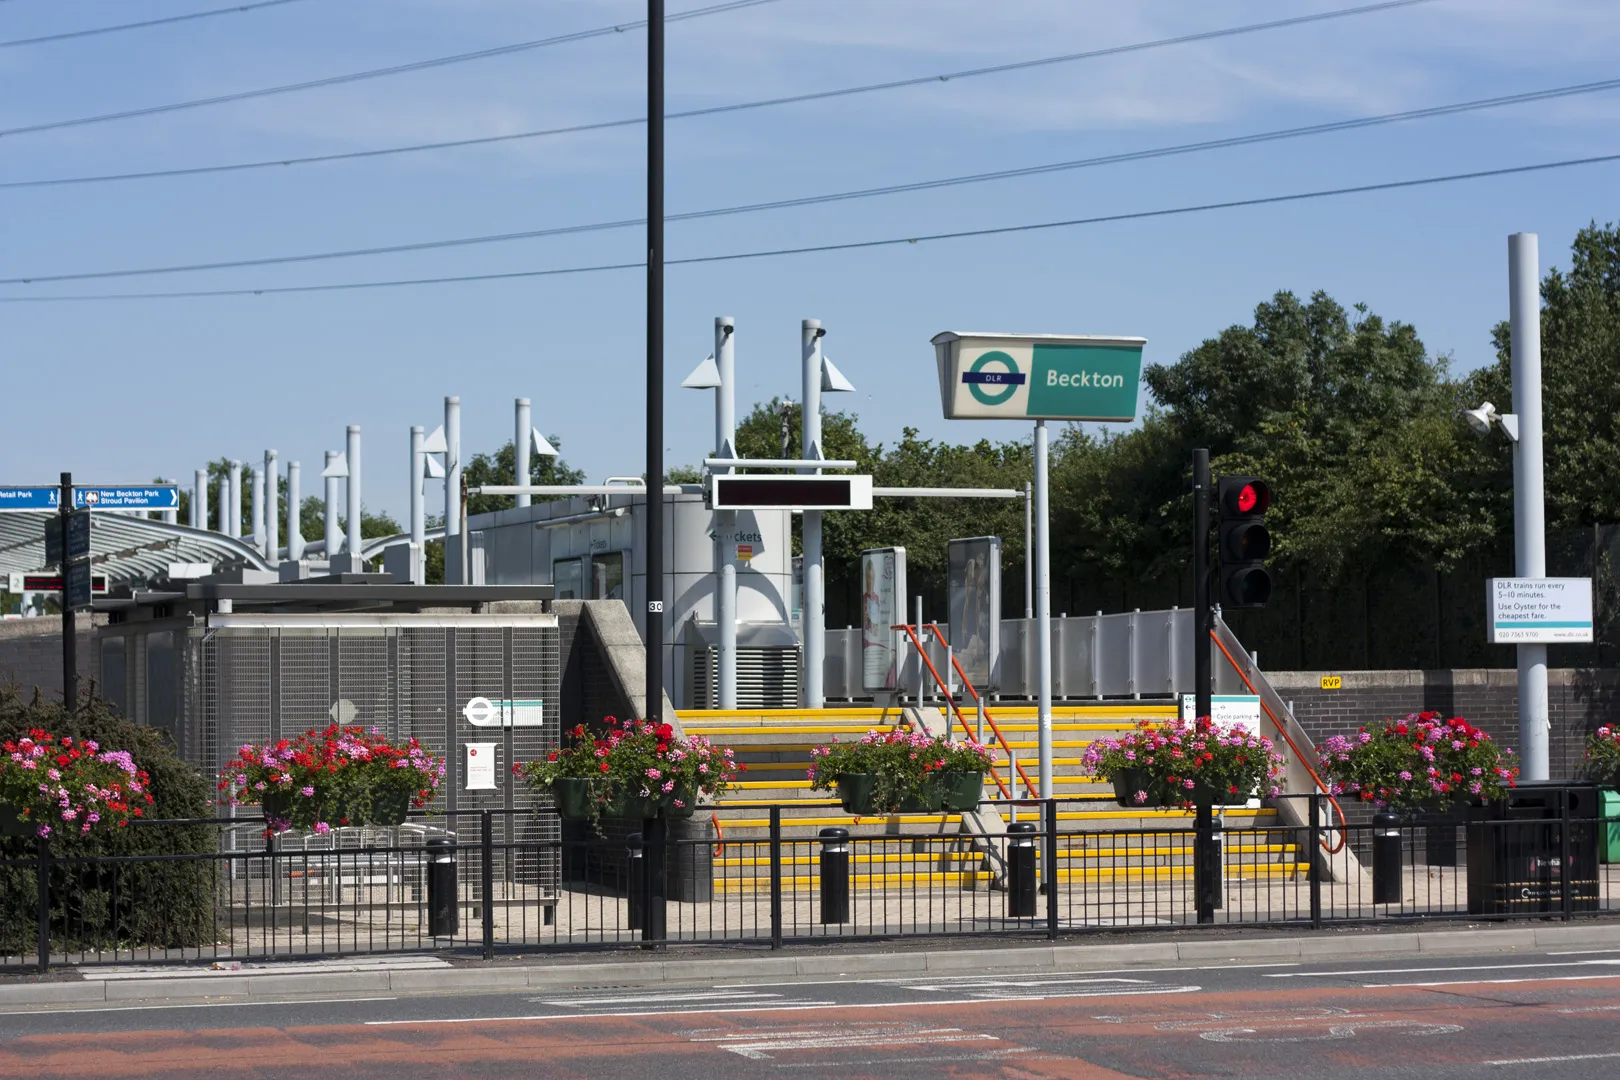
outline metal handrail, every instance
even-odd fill
[[[1339,825],[1336,829],[1330,822],[1325,831],[1337,831],[1339,840],[1330,846],[1325,838],[1320,842],[1324,852],[1331,855],[1343,851],[1347,838],[1347,817],[1329,788],[1293,741],[1285,726],[1276,716],[1256,689],[1253,683],[1215,632],[1211,629],[1210,636],[1251,694],[1259,698],[1261,707],[1317,787],[1328,799],[1333,811],[1338,815]]]
[[[962,717],[961,708],[949,692],[949,687],[929,658],[921,642],[917,627],[907,624],[897,624],[890,627],[891,630],[904,630],[916,649],[921,662],[934,679],[947,705],[945,712],[948,728],[953,710],[965,733],[969,730],[966,720]],[[990,774],[1004,798],[1010,800],[1016,796],[997,775],[992,764]],[[1009,761],[1013,760],[1011,749],[997,730],[997,735],[1003,749],[1009,756]],[[1017,773],[1025,779],[1026,791],[1030,790],[1028,779],[1020,766]],[[918,707],[923,704],[919,700]]]
[[[1007,754],[1009,766],[1014,768],[1024,784],[1026,795],[1036,790],[1022,765],[1016,765],[1016,756],[1012,751],[1010,745],[963,668],[958,657],[952,651],[948,654],[952,665],[962,683],[982,712],[1003,751]],[[946,648],[950,648],[949,641],[936,621],[928,625]],[[963,729],[967,732],[966,721],[962,720]],[[944,687],[945,693],[949,698],[949,687]],[[961,715],[959,708],[957,714],[960,721]],[[994,778],[994,766],[990,771]]]

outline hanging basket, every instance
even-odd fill
[[[1114,792],[1117,804],[1122,808],[1135,809],[1159,808],[1164,802],[1163,784],[1145,770],[1127,769],[1120,772],[1113,777]],[[1137,802],[1135,797],[1138,792],[1143,792],[1147,796],[1144,802]]]
[[[408,789],[377,791],[372,795],[369,818],[369,824],[384,827],[395,827],[405,824],[410,807],[412,794]]]

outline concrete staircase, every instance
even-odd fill
[[[739,788],[723,797],[711,811],[718,831],[715,885],[721,891],[769,889],[769,806],[782,804],[783,880],[786,891],[807,890],[815,886],[820,849],[818,830],[836,825],[865,840],[852,853],[855,888],[942,886],[988,887],[1001,877],[1003,841],[994,838],[1021,815],[1027,821],[1035,808],[1013,806],[993,780],[986,783],[987,805],[977,814],[900,814],[859,818],[843,813],[836,798],[811,790],[806,774],[811,748],[834,740],[852,741],[867,733],[908,723],[934,731],[946,720],[935,710],[847,708],[815,710],[692,710],[679,713],[682,730],[734,748],[748,769]],[[1080,755],[1093,739],[1120,735],[1140,721],[1164,721],[1175,715],[1174,705],[1141,703],[1104,703],[1053,707],[1054,789],[1060,798],[1088,800],[1059,806],[1059,832],[1077,832],[1059,840],[1059,880],[1114,882],[1172,881],[1192,877],[1191,812],[1123,809],[1114,803],[1112,789],[1084,771]],[[1293,876],[1307,870],[1300,841],[1248,830],[1276,825],[1274,809],[1227,811],[1226,851],[1229,863],[1241,860],[1244,877]],[[989,710],[1007,743],[1005,750],[986,725],[983,742],[996,753],[995,776],[1008,783],[1008,749],[1033,783],[1037,781],[1038,733],[1033,706],[999,705]],[[1028,795],[1020,780],[1007,786],[1018,798]],[[1147,835],[1114,835],[1124,831],[1150,831]]]

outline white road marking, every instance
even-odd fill
[[[1049,969],[1036,972],[1010,972],[1002,976],[936,976],[934,982],[957,978],[987,978],[1022,979],[1044,977],[1086,977],[1121,974],[1128,975],[1176,974],[1188,972],[1245,970],[1300,967],[1298,962],[1269,962],[1252,964],[1227,964],[1152,968],[1134,967],[1077,971],[1058,971]],[[787,986],[840,985],[888,985],[912,983],[930,979],[928,972],[916,972],[907,977],[861,978],[846,977],[818,980],[801,980],[714,984],[716,988],[770,988]]]
[[[879,1059],[797,1062],[776,1062],[772,1065],[777,1068],[814,1068],[828,1070],[863,1066],[1003,1060],[1011,1056],[1036,1053],[1033,1048],[1015,1047],[949,1056],[907,1057],[889,1056]],[[1031,1061],[1040,1060],[1067,1060],[1054,1055],[1043,1053],[1037,1057],[1022,1059]]]
[[[101,967],[81,965],[74,969],[86,979],[112,981],[135,979],[200,979],[279,974],[315,974],[451,968],[449,962],[441,958],[428,956],[400,956],[394,957],[360,958],[349,960],[246,962],[230,961],[206,968],[147,965],[128,965]]]
[[[1340,976],[1462,972],[1469,971],[1492,971],[1529,970],[1547,968],[1566,968],[1596,965],[1609,965],[1620,964],[1620,959],[1539,963],[1533,962],[1523,963],[1436,967],[1356,969],[1352,970],[1268,973],[1261,976],[1267,978],[1332,978]]]
[[[1325,1032],[1290,1034],[1262,1034],[1259,1029],[1249,1026],[1228,1028],[1200,1033],[1200,1038],[1208,1041],[1226,1043],[1294,1043],[1348,1039],[1354,1037],[1364,1030],[1375,1029],[1413,1036],[1452,1034],[1463,1030],[1461,1025],[1433,1024],[1412,1020],[1380,1020],[1358,1021],[1352,1020],[1348,1022],[1332,1022]],[[1272,1030],[1282,1031],[1299,1030],[1296,1028],[1281,1028]]]
[[[0,1016],[47,1016],[110,1012],[139,1011],[155,1011],[185,1009],[263,1006],[323,1005],[341,1003],[386,1002],[398,1001],[398,997],[355,997],[288,1000],[264,1000],[200,1003],[162,1004],[131,1006],[114,1006],[68,1009],[58,1009],[45,1006],[31,1010],[0,1012]]]
[[[580,1007],[590,1005],[629,1005],[651,1002],[668,1002],[672,1007],[690,1002],[734,1000],[739,1001],[763,1001],[767,999],[781,999],[783,995],[745,991],[719,991],[688,993],[677,991],[665,991],[649,993],[632,993],[589,998],[577,998],[535,997],[527,1000],[535,1003],[567,1007]]]
[[[772,1059],[773,1055],[794,1051],[952,1043],[1001,1041],[988,1034],[967,1032],[955,1027],[928,1027],[910,1024],[878,1024],[775,1032],[731,1032],[715,1035],[696,1034],[688,1037],[694,1042],[714,1043],[720,1048],[751,1060],[763,1061]]]
[[[1607,949],[1568,950],[1562,951],[1549,951],[1544,955],[1557,956],[1582,955],[1607,954],[1611,955],[1620,953],[1620,949],[1612,948]]]
[[[1620,979],[1620,974],[1594,974],[1590,975],[1552,976],[1541,978],[1471,979],[1440,981],[1411,982],[1376,984],[1362,984],[1362,988],[1434,987],[1445,986],[1517,984],[1556,981],[1587,981]]]
[[[1595,1006],[1560,1009],[1556,1011],[1562,1014],[1578,1014],[1602,1012],[1620,1011],[1620,1005],[1607,1005],[1605,1006]]]
[[[1613,1059],[1620,1058],[1620,1053],[1601,1053],[1599,1054],[1589,1054],[1496,1060],[1481,1062],[1484,1066],[1510,1066]]]

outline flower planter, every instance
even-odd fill
[[[875,793],[877,775],[870,773],[842,774],[837,779],[837,786],[842,808],[847,813],[860,816],[873,814],[876,810]]]
[[[410,807],[412,794],[409,790],[399,789],[373,792],[368,824],[384,827],[395,827],[405,824]]]
[[[691,818],[694,814],[696,809],[697,795],[696,791],[677,789],[676,791],[663,797],[659,804],[663,810],[666,819],[684,819]],[[678,797],[684,805],[680,806],[673,805]]]
[[[1136,809],[1156,808],[1163,804],[1162,784],[1156,780],[1145,770],[1127,769],[1116,774],[1113,779],[1116,802],[1121,808]],[[1146,800],[1138,803],[1135,798],[1137,792],[1145,792]]]
[[[936,783],[941,794],[943,809],[958,812],[974,811],[982,798],[984,778],[982,773],[943,773]]]
[[[626,796],[622,795],[612,799],[604,811],[605,816],[634,820],[648,820],[656,817],[663,801],[662,797],[652,797],[644,798],[638,795]]]
[[[925,780],[921,789],[902,798],[897,813],[928,813],[940,811],[943,804],[944,792],[940,783],[932,780]]]
[[[562,777],[554,781],[550,789],[559,816],[565,820],[589,820],[592,816],[592,805],[589,779],[580,777]]]
[[[12,806],[0,804],[0,836],[14,836],[19,837],[35,835],[36,826],[32,821],[22,818],[19,811]]]

